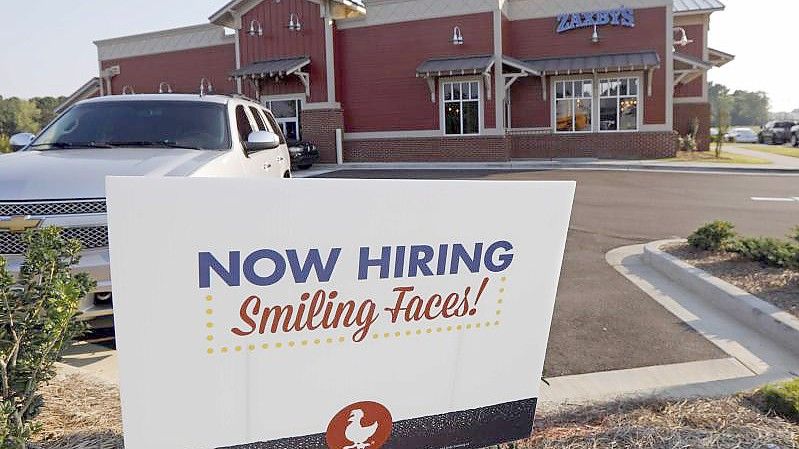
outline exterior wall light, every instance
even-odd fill
[[[675,33],[680,33],[680,39],[674,41],[675,46],[680,46],[684,47],[694,42],[693,40],[688,40],[687,33],[685,29],[681,27],[675,27],[674,30]]]
[[[457,26],[455,26],[453,32],[453,36],[452,41],[453,45],[459,46],[464,44],[464,38],[461,29]]]
[[[250,23],[249,29],[246,33],[250,36],[262,36],[263,34],[263,30],[262,26],[260,22],[256,20],[252,20]]]
[[[288,28],[291,31],[301,31],[302,27],[302,25],[297,14],[292,12],[289,19]]]
[[[135,92],[132,86],[128,85],[124,85],[122,91],[122,95],[135,94]]]
[[[159,94],[166,93],[164,92],[171,94],[173,93],[173,91],[170,84],[165,82],[161,82],[159,85],[158,92]]]
[[[200,96],[202,97],[206,95],[206,94],[210,94],[213,93],[213,86],[210,81],[209,82],[206,78],[202,78],[200,82]]]
[[[600,41],[600,37],[599,37],[597,25],[595,23],[594,27],[593,32],[591,39],[591,42],[595,44],[599,43]]]

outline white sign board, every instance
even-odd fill
[[[167,179],[147,178],[110,178],[107,183],[113,286],[126,449],[304,448],[361,449],[481,447],[527,437],[531,430],[575,187],[573,182]]]

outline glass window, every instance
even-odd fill
[[[188,101],[157,100],[152,101],[109,101],[81,104],[71,108],[45,129],[32,144],[36,150],[56,149],[84,144],[102,144],[125,147],[187,147],[208,150],[230,149],[230,133],[227,107],[223,104]]]
[[[592,131],[593,117],[593,82],[590,80],[565,80],[563,81],[556,81],[555,88],[555,104],[556,126],[557,132],[588,132]]]
[[[239,138],[241,142],[247,142],[249,136],[253,131],[250,123],[243,106],[237,106],[235,111],[236,121]]]
[[[638,108],[639,100],[638,95],[640,88],[638,78],[600,79],[600,131],[633,131],[638,129]]]
[[[259,130],[264,131],[268,130],[264,122],[264,121],[256,107],[250,107],[250,111],[255,120],[257,126]]]
[[[442,84],[443,99],[442,106],[444,109],[444,127],[446,135],[479,134],[480,130],[480,83],[475,81],[469,81],[465,82],[446,82]]]
[[[281,130],[287,139],[293,141],[299,141],[301,138],[301,101],[298,99],[289,99],[287,100],[269,100],[265,102],[265,106],[270,109],[276,118]]]

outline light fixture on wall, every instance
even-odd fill
[[[302,25],[299,18],[296,13],[292,12],[289,19],[288,28],[291,31],[301,31],[302,29]]]
[[[675,46],[680,46],[684,47],[694,42],[693,40],[688,40],[687,33],[685,29],[681,27],[675,27],[674,30],[675,33],[680,33],[680,38],[674,41]]]
[[[135,94],[135,92],[132,86],[128,85],[124,85],[122,91],[122,95]]]
[[[159,94],[166,93],[164,92],[171,94],[173,93],[173,91],[170,84],[166,82],[161,82],[159,85],[158,92]]]
[[[453,30],[453,36],[452,41],[453,45],[459,46],[464,44],[464,38],[461,29],[457,26],[455,26]]]
[[[206,95],[206,94],[210,94],[213,93],[213,86],[210,81],[203,77],[200,82],[200,96],[202,97]]]
[[[593,29],[593,33],[591,38],[591,42],[595,44],[599,43],[600,42],[600,38],[598,32],[598,28],[596,24],[595,24]]]
[[[263,30],[262,26],[260,22],[254,19],[250,23],[249,30],[248,28],[247,34],[250,36],[262,36],[263,34]]]

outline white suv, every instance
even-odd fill
[[[274,116],[258,103],[237,97],[160,94],[109,96],[82,101],[67,110],[37,136],[30,134],[19,134],[12,137],[12,145],[23,148],[18,152],[0,156],[0,256],[7,259],[10,270],[18,272],[25,249],[20,237],[25,230],[50,225],[62,227],[66,237],[79,239],[85,248],[78,270],[89,273],[97,282],[97,288],[82,303],[83,318],[90,319],[111,315],[113,298],[110,279],[105,194],[105,177],[111,175],[138,176],[263,177],[287,178],[291,176],[291,162],[285,139]]]

